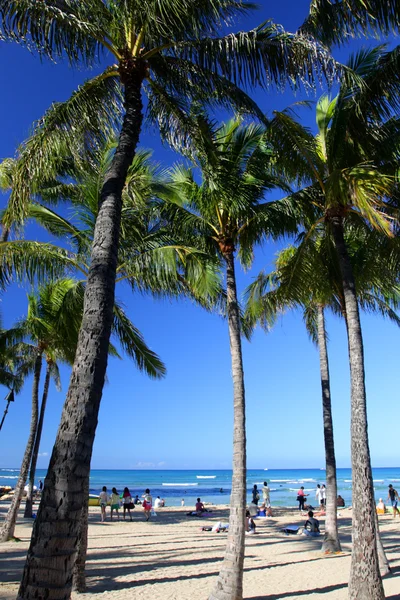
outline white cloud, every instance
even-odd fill
[[[158,468],[159,467],[161,467],[167,464],[166,463],[165,461],[161,461],[157,463]]]
[[[44,453],[39,453],[38,456],[41,457],[46,457],[50,454],[47,452],[42,452]]]

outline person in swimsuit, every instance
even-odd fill
[[[400,513],[397,507],[400,499],[397,491],[390,483],[388,491],[388,496],[387,500],[389,501],[390,499],[393,509],[393,517],[395,518],[396,514],[398,514],[400,518]]]

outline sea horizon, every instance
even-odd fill
[[[98,495],[104,485],[110,490],[115,486],[120,494],[124,487],[128,487],[132,495],[141,497],[146,488],[150,488],[153,498],[164,498],[167,506],[180,506],[183,498],[186,507],[194,505],[198,496],[203,502],[211,504],[228,504],[230,500],[232,469],[92,469],[90,473],[90,494]],[[247,469],[247,500],[251,501],[251,491],[255,483],[260,490],[264,481],[268,481],[271,492],[271,506],[297,506],[296,499],[298,489],[303,486],[308,497],[308,502],[312,505],[316,505],[315,492],[317,484],[325,483],[325,468],[271,469]],[[373,467],[373,474],[375,495],[377,502],[380,497],[387,498],[387,490],[389,483],[400,484],[400,467]],[[351,468],[337,468],[338,493],[344,498],[347,507],[352,500]],[[19,473],[19,468],[0,468],[0,487],[7,485],[14,487]],[[35,485],[45,478],[48,469],[37,469]]]

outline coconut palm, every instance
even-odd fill
[[[25,516],[32,516],[32,491],[50,380],[51,376],[59,386],[58,362],[73,363],[83,309],[84,287],[82,282],[71,279],[61,279],[40,287],[37,295],[31,293],[28,297],[28,313],[26,319],[20,322],[16,328],[18,335],[31,339],[31,344],[24,343],[24,351],[34,357],[34,376],[32,398],[32,413],[30,433],[13,499],[0,532],[0,541],[6,541],[13,536],[20,502],[30,466],[29,486]],[[114,308],[114,318],[113,331],[126,354],[135,360],[138,366],[152,376],[161,377],[165,371],[164,366],[156,355],[147,348],[140,334],[132,324],[120,306],[116,304]],[[43,358],[47,363],[40,417],[38,422],[38,407],[39,387]],[[118,356],[116,349],[111,345],[109,349],[111,354]]]
[[[342,278],[351,375],[351,432],[353,492],[353,541],[352,562],[349,590],[350,598],[384,598],[384,593],[378,566],[372,474],[368,441],[363,346],[355,280],[348,249],[344,236],[344,226],[349,222],[364,222],[388,235],[392,233],[390,210],[398,194],[394,174],[398,164],[399,121],[392,113],[399,109],[400,59],[399,48],[387,54],[382,46],[371,50],[362,50],[350,60],[349,67],[359,79],[358,84],[352,76],[351,83],[345,72],[338,96],[332,102],[325,96],[317,105],[318,134],[316,138],[287,111],[276,113],[271,129],[274,133],[275,143],[284,159],[286,172],[297,178],[298,186],[306,186],[291,198],[314,207],[318,219],[323,221],[332,235]]]
[[[35,578],[35,568],[46,570],[46,553],[52,557],[50,538],[56,538],[57,526],[53,518],[41,530],[41,524],[48,520],[49,513],[45,506],[59,506],[60,520],[70,519],[70,487],[77,487],[76,472],[82,473],[82,490],[87,476],[107,363],[107,351],[112,322],[121,210],[121,193],[139,140],[143,117],[142,91],[148,95],[147,113],[164,135],[179,143],[186,140],[191,130],[186,117],[193,102],[200,102],[203,106],[221,104],[238,107],[242,110],[258,112],[257,107],[236,85],[248,83],[267,86],[271,82],[297,81],[312,78],[317,62],[328,75],[332,68],[332,60],[307,37],[290,35],[269,21],[252,31],[218,36],[221,23],[249,11],[254,5],[240,0],[173,0],[115,1],[92,0],[83,3],[72,0],[49,0],[39,3],[34,0],[0,0],[1,34],[5,37],[36,48],[43,55],[53,58],[64,56],[72,63],[93,65],[101,52],[106,52],[112,63],[104,72],[82,86],[67,103],[53,107],[24,149],[16,184],[4,225],[25,217],[30,193],[26,182],[49,176],[47,156],[49,146],[68,146],[71,155],[82,155],[72,138],[81,140],[88,151],[96,143],[100,126],[105,122],[111,125],[123,101],[125,114],[116,151],[104,182],[94,238],[80,339],[63,418],[75,429],[74,444],[65,442],[66,431],[62,422],[48,473],[49,480],[37,518],[20,594],[24,596]],[[72,546],[65,549],[66,563],[62,572],[57,574],[58,585],[64,586],[69,581],[75,555],[77,523],[70,526]],[[57,490],[51,481],[57,468],[65,469],[64,490]],[[80,414],[88,415],[85,406],[92,407],[89,417],[77,422],[77,404]],[[87,452],[82,456],[80,451],[83,438]],[[61,504],[55,496],[61,492],[65,501]]]
[[[299,30],[307,33],[329,45],[333,43],[348,43],[349,37],[353,37],[361,34],[368,35],[372,34],[376,36],[380,34],[387,35],[398,29],[400,20],[400,8],[397,0],[357,0],[311,0],[308,18]]]
[[[283,218],[275,204],[263,202],[265,192],[282,182],[268,172],[268,164],[274,158],[265,141],[265,129],[255,124],[245,125],[237,118],[221,126],[212,123],[201,113],[193,117],[197,125],[197,133],[189,154],[193,162],[193,168],[176,165],[171,175],[173,184],[171,193],[165,196],[164,213],[169,221],[173,222],[176,231],[190,232],[198,238],[198,245],[223,263],[226,278],[227,298],[227,314],[232,364],[234,405],[233,468],[229,529],[226,553],[217,583],[210,597],[214,599],[241,598],[244,551],[244,515],[246,504],[246,444],[245,421],[245,393],[241,339],[241,329],[235,270],[235,251],[244,266],[251,264],[253,247],[263,241],[267,235],[279,233]],[[201,183],[197,183],[195,172],[199,168],[201,175]]]
[[[320,225],[296,247],[290,246],[278,254],[275,271],[269,274],[261,273],[247,289],[247,318],[253,325],[257,320],[267,330],[278,313],[291,308],[301,307],[308,334],[319,350],[322,397],[324,437],[326,462],[327,496],[325,534],[322,549],[325,553],[337,552],[341,550],[337,526],[337,486],[329,369],[325,320],[325,312],[328,308],[341,317],[346,315],[341,275],[336,253],[324,227]],[[345,232],[356,283],[359,304],[363,310],[380,313],[400,325],[400,320],[394,309],[398,309],[400,298],[399,271],[400,263],[399,240],[384,238],[374,231],[349,229]],[[382,564],[386,560],[382,549]],[[381,568],[381,573],[386,567]]]

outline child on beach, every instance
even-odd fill
[[[146,521],[149,521],[150,519],[152,507],[152,497],[150,494],[150,490],[147,488],[144,495],[142,496],[143,498],[142,506],[143,506],[145,518],[146,518]]]
[[[256,526],[250,514],[249,510],[246,510],[245,525],[245,532],[248,534],[255,534],[256,532]]]
[[[119,517],[120,499],[117,491],[115,487],[113,489],[112,487],[111,504],[111,522],[113,519],[113,511],[115,510],[118,517],[118,521],[119,521]]]
[[[109,500],[109,496],[107,492],[107,487],[103,485],[102,491],[99,496],[99,502],[101,509],[101,522],[104,522],[106,519],[106,507]]]
[[[126,486],[124,489],[123,496],[123,519],[125,520],[126,511],[128,511],[129,517],[130,517],[130,521],[132,521],[132,516],[130,511],[135,508],[135,506],[132,501],[132,498],[130,494],[129,490]]]

